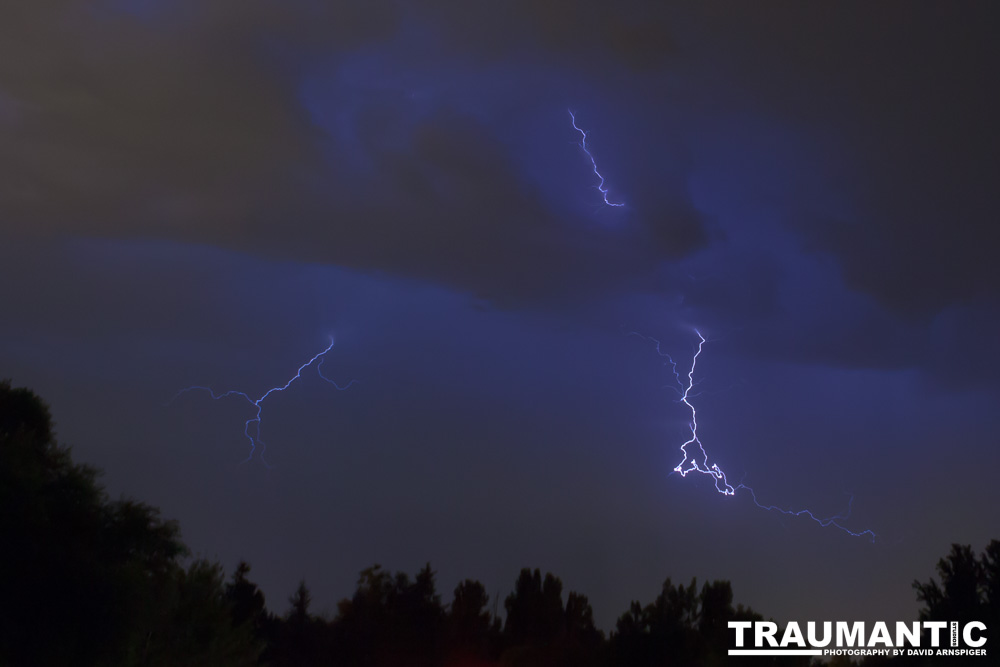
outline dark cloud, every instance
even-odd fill
[[[683,256],[706,242],[698,214],[682,205],[653,221],[624,212],[608,225],[592,225],[550,209],[540,192],[517,176],[517,168],[486,128],[466,117],[439,113],[416,128],[411,144],[399,151],[379,146],[377,132],[363,139],[380,178],[341,194],[346,202],[350,194],[356,198],[334,214],[333,225],[314,225],[323,240],[321,254],[334,262],[362,268],[367,266],[384,267],[441,281],[494,298],[524,300],[591,292],[650,277],[661,259]]]
[[[58,231],[177,237],[200,226],[196,216],[230,226],[259,204],[275,183],[286,182],[289,165],[301,170],[313,163],[312,134],[303,112],[295,107],[289,83],[281,78],[265,52],[264,35],[279,35],[283,24],[251,2],[238,12],[248,23],[227,23],[214,11],[192,11],[191,4],[177,8],[155,23],[71,3],[21,9],[3,24],[4,61],[0,68],[0,86],[15,110],[4,135],[3,180],[7,183],[2,201],[7,222]]]
[[[458,0],[434,0],[426,5],[434,8],[426,15],[446,36],[447,48],[460,52],[466,57],[477,55],[484,58],[523,57],[526,52],[538,52],[574,60],[578,66],[583,61],[599,69],[605,66],[601,59],[609,59],[640,70],[662,65],[673,52],[672,26],[670,14],[666,8],[639,2],[603,3],[581,3],[570,0],[523,0],[495,5],[491,11],[484,12],[482,6]]]
[[[788,218],[814,249],[831,251],[840,259],[848,285],[872,295],[895,312],[924,321],[949,305],[971,302],[998,294],[1000,275],[992,251],[999,239],[1000,193],[993,185],[1000,180],[1000,139],[995,120],[1000,114],[1000,89],[994,84],[1000,61],[994,33],[998,15],[996,3],[974,2],[957,7],[923,6],[918,9],[910,3],[889,2],[863,8],[847,3],[808,6],[792,2],[771,2],[767,10],[716,3],[703,6],[699,21],[724,45],[728,74],[742,102],[790,124],[808,127],[837,145],[837,162],[825,165],[832,184],[850,204],[845,215]]]
[[[61,432],[82,459],[106,467],[111,491],[134,494],[180,519],[195,552],[252,561],[275,612],[303,575],[328,607],[353,590],[354,572],[376,561],[411,572],[431,559],[443,588],[469,575],[502,592],[525,563],[577,577],[608,629],[630,600],[650,595],[665,577],[732,578],[742,600],[778,618],[856,617],[858,603],[876,617],[904,619],[914,612],[907,581],[927,576],[951,541],[984,543],[993,525],[968,507],[988,506],[996,464],[998,285],[993,253],[997,215],[996,60],[989,4],[833,3],[625,3],[315,2],[114,0],[109,3],[6,3],[0,23],[0,368],[52,401]],[[696,373],[699,425],[712,459],[776,504],[840,512],[843,489],[857,493],[850,525],[877,530],[877,546],[713,492],[711,481],[669,476],[691,417],[676,401],[672,369],[636,331],[658,339],[684,370],[696,349],[695,327],[709,338]],[[164,409],[161,403],[189,383],[254,391],[271,386],[324,346],[330,333],[338,343],[325,371],[361,382],[340,394],[311,374],[269,403],[266,431],[275,471],[235,464],[246,455],[243,407],[192,394]],[[574,108],[619,209],[604,208],[565,108]],[[957,442],[963,454],[941,458]]]
[[[706,242],[701,220],[680,191],[652,216],[634,219],[630,229],[616,232],[593,228],[575,232],[571,212],[556,210],[521,177],[494,131],[468,114],[449,110],[447,100],[417,124],[399,110],[369,99],[353,128],[363,154],[351,154],[343,137],[331,137],[318,127],[298,97],[307,62],[321,55],[333,69],[348,50],[396,35],[402,15],[399,8],[371,4],[366,10],[220,3],[86,9],[71,4],[22,9],[2,27],[6,53],[0,76],[6,113],[0,206],[8,227],[31,233],[78,234],[204,242],[261,254],[419,276],[500,301],[519,301],[605,288],[644,279],[661,259],[681,257]],[[463,49],[467,37],[485,50],[531,42],[536,49],[572,52],[603,48],[629,62],[645,63],[662,39],[651,34],[655,23],[581,8],[578,21],[565,28],[556,17],[572,9],[567,3],[528,3],[499,23],[455,3],[430,6],[419,18],[445,31],[450,48]]]

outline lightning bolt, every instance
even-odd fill
[[[296,380],[300,379],[304,370],[316,363],[316,372],[319,377],[333,386],[339,391],[344,391],[354,384],[355,379],[342,386],[323,374],[321,368],[325,360],[325,355],[331,351],[334,346],[334,341],[332,336],[328,347],[314,356],[299,367],[295,374],[282,385],[277,385],[269,389],[258,398],[253,398],[247,393],[237,390],[231,390],[218,394],[212,389],[208,387],[195,385],[182,389],[171,399],[170,404],[184,393],[195,391],[207,391],[213,400],[219,400],[230,397],[239,397],[248,403],[253,409],[253,414],[245,423],[244,433],[250,444],[250,451],[243,463],[250,462],[259,448],[259,457],[261,461],[268,469],[272,468],[264,457],[266,450],[266,445],[261,438],[262,410],[263,402],[274,393],[282,392],[289,388]]]
[[[568,110],[571,120],[573,128],[581,134],[582,139],[579,145],[589,158],[592,164],[594,174],[599,178],[600,182],[597,188],[602,194],[604,203],[609,206],[616,207],[624,207],[625,203],[613,202],[608,199],[608,189],[604,187],[605,180],[598,170],[595,159],[587,147],[587,135],[585,131],[576,125],[574,112]]]
[[[687,374],[687,385],[681,383],[682,393],[680,400],[690,411],[691,415],[690,428],[692,437],[681,446],[683,460],[673,469],[684,477],[691,472],[696,472],[709,475],[714,478],[717,490],[725,495],[735,495],[735,490],[727,481],[724,473],[716,463],[708,465],[708,455],[698,436],[698,426],[696,409],[690,401],[697,361],[707,340],[696,330],[699,340],[698,347],[692,358],[691,366]],[[692,456],[688,449],[692,445],[697,445],[698,452]],[[674,372],[677,376],[676,365],[668,355],[668,358],[674,367]]]
[[[684,380],[677,368],[677,364],[670,355],[661,351],[659,341],[634,332],[629,332],[655,343],[657,353],[669,361],[678,384],[679,402],[685,405],[691,415],[689,424],[690,438],[680,446],[683,460],[672,470],[685,478],[691,472],[710,476],[713,480],[717,491],[725,496],[735,496],[737,492],[744,491],[749,494],[754,504],[762,509],[796,517],[806,517],[824,527],[834,527],[852,536],[859,537],[868,536],[873,543],[876,537],[873,531],[867,530],[856,532],[844,526],[841,522],[848,520],[853,504],[853,495],[849,500],[847,513],[826,518],[818,517],[808,509],[792,510],[773,505],[767,505],[758,501],[755,491],[750,487],[742,483],[734,487],[728,482],[724,472],[717,463],[709,463],[709,457],[698,435],[697,410],[692,402],[697,362],[707,340],[699,331],[695,329],[699,342]]]

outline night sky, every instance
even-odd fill
[[[411,573],[430,560],[446,601],[459,579],[476,578],[504,597],[522,566],[550,570],[590,599],[605,631],[633,600],[652,601],[664,579],[730,579],[737,600],[779,620],[909,620],[918,611],[911,580],[929,578],[953,541],[980,549],[1000,532],[995,480],[1000,462],[1000,270],[996,260],[1000,214],[1000,53],[996,3],[826,2],[577,3],[569,0],[336,2],[237,0],[11,2],[0,13],[0,375],[45,397],[76,459],[102,467],[108,492],[139,497],[178,521],[193,552],[233,566],[245,558],[277,613],[304,577],[321,612],[353,592],[358,571],[374,563]],[[757,508],[747,495],[721,496],[708,476],[674,474],[690,417],[672,389],[673,374],[646,335],[685,367],[699,343],[695,328],[708,339],[696,370],[699,434],[714,463],[755,489],[760,502],[831,516],[854,504],[846,527],[876,532],[876,542]],[[353,387],[340,393],[312,372],[265,403],[262,431],[270,469],[256,456],[245,464],[247,403],[176,391],[193,384],[260,395],[330,343],[322,372]],[[615,207],[606,206],[568,111],[582,128]]]

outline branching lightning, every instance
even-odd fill
[[[239,397],[251,405],[254,411],[252,416],[246,420],[244,433],[250,444],[250,451],[244,463],[251,461],[255,453],[259,452],[258,456],[263,464],[267,467],[271,467],[264,457],[266,445],[261,438],[262,404],[272,394],[284,391],[290,387],[292,383],[301,378],[303,371],[315,363],[317,375],[322,379],[333,386],[339,391],[344,391],[354,384],[355,379],[342,386],[322,373],[321,368],[325,359],[325,355],[331,351],[334,346],[334,341],[332,337],[329,346],[299,367],[295,374],[282,385],[277,385],[269,389],[258,398],[254,399],[247,393],[237,390],[231,390],[217,394],[211,388],[204,386],[191,386],[183,389],[175,395],[171,402],[183,394],[192,391],[207,391],[213,400],[218,400],[229,397]]]
[[[609,206],[616,207],[622,207],[626,204],[619,202],[613,202],[608,199],[608,190],[605,186],[605,180],[598,170],[595,159],[587,147],[587,133],[576,125],[574,112],[568,110],[571,120],[573,128],[581,134],[582,139],[579,145],[589,158],[592,164],[594,174],[599,178],[600,182],[596,187],[602,194],[604,203]]]
[[[693,472],[710,476],[713,480],[718,493],[728,496],[735,496],[738,491],[746,491],[756,506],[765,510],[778,512],[791,516],[804,516],[824,527],[834,527],[850,535],[857,537],[867,536],[874,542],[876,535],[870,530],[856,532],[839,523],[849,518],[853,503],[853,496],[849,500],[847,513],[827,518],[816,517],[809,509],[795,510],[786,509],[775,505],[765,505],[758,501],[755,491],[743,483],[733,486],[728,482],[724,472],[717,463],[709,463],[709,457],[698,435],[697,411],[692,402],[697,362],[707,339],[696,329],[699,341],[685,380],[677,369],[677,365],[670,355],[661,351],[659,341],[631,332],[656,344],[656,352],[668,360],[677,381],[677,389],[680,395],[679,402],[685,405],[692,415],[689,423],[690,438],[680,446],[683,460],[672,470],[684,477]]]

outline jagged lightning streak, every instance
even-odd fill
[[[247,458],[243,462],[250,462],[259,447],[259,458],[266,467],[271,467],[264,457],[266,446],[260,435],[262,418],[262,403],[272,394],[284,391],[296,380],[301,378],[303,371],[318,361],[316,368],[317,375],[322,379],[333,386],[339,391],[344,391],[354,384],[355,379],[342,386],[323,374],[321,368],[325,360],[325,355],[331,351],[334,346],[334,340],[331,336],[330,345],[325,349],[300,366],[295,374],[282,385],[277,385],[269,389],[258,398],[254,399],[246,393],[238,390],[230,390],[217,395],[211,388],[204,386],[190,386],[179,391],[170,402],[177,399],[180,395],[192,391],[207,391],[214,401],[233,396],[241,398],[254,407],[254,413],[245,423],[244,433],[250,444],[250,451]]]
[[[696,330],[699,340],[698,347],[692,358],[691,366],[687,374],[687,385],[681,383],[682,393],[680,400],[690,411],[691,415],[690,427],[691,433],[690,439],[681,446],[683,460],[673,469],[684,477],[691,472],[696,472],[709,475],[714,478],[717,490],[725,495],[735,495],[735,490],[727,481],[724,473],[716,463],[708,465],[708,456],[698,436],[697,412],[694,406],[690,401],[697,361],[707,340]],[[687,449],[692,445],[696,445],[701,455],[692,456]],[[667,357],[674,368],[674,373],[677,377],[676,365],[668,355]]]
[[[568,110],[571,120],[573,128],[581,134],[582,139],[579,145],[589,158],[592,164],[594,174],[599,178],[600,182],[597,188],[602,194],[604,203],[609,206],[616,207],[624,207],[625,203],[613,202],[608,199],[608,189],[604,187],[605,180],[598,170],[595,159],[587,147],[587,135],[585,131],[576,125],[574,112]]]
[[[870,530],[856,532],[837,522],[848,520],[853,504],[853,496],[849,500],[847,514],[825,518],[817,517],[809,509],[791,510],[774,505],[766,505],[759,502],[753,488],[741,483],[734,487],[729,483],[723,470],[715,463],[709,464],[708,455],[698,435],[697,411],[691,400],[697,363],[707,339],[696,329],[699,340],[697,348],[693,355],[690,367],[686,375],[686,383],[678,371],[676,363],[670,355],[661,351],[659,341],[631,331],[631,333],[656,343],[656,352],[669,361],[678,384],[680,396],[679,402],[684,404],[691,413],[689,425],[691,436],[680,448],[683,456],[681,462],[672,470],[684,477],[693,472],[708,475],[713,478],[717,491],[727,496],[735,496],[738,491],[746,491],[756,506],[765,510],[778,512],[791,516],[804,516],[824,527],[834,527],[850,535],[857,537],[867,536],[874,542],[876,535]],[[690,451],[693,446],[697,446],[694,452]]]

